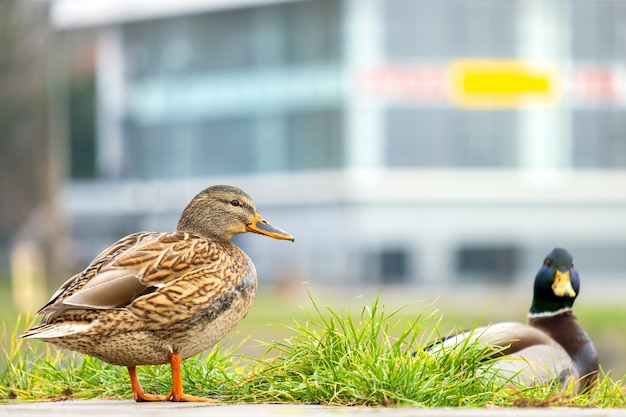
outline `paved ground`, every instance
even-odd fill
[[[582,409],[560,408],[512,408],[508,409],[484,408],[463,409],[459,408],[422,409],[414,408],[377,408],[355,407],[333,407],[290,405],[244,404],[238,405],[171,403],[145,403],[139,404],[132,401],[102,400],[93,400],[89,401],[74,401],[0,404],[0,416],[34,416],[41,417],[51,415],[78,416],[152,417],[171,416],[195,417],[199,416],[222,417],[257,416],[296,416],[335,417],[339,416],[406,417],[412,416],[421,417],[494,417],[498,416],[515,417],[626,417],[626,409]]]

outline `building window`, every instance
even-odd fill
[[[343,162],[342,127],[342,111],[335,109],[329,109],[297,113],[277,114],[272,117],[233,117],[194,123],[144,126],[128,123],[125,132],[127,138],[124,142],[124,177],[145,179],[164,178],[181,178],[214,175],[240,174],[260,172],[341,168]]]
[[[390,167],[406,167],[410,166],[423,167],[513,167],[517,165],[517,114],[513,111],[468,111],[448,109],[420,109],[408,107],[389,108],[386,113],[387,162]]]
[[[409,275],[410,271],[409,264],[409,253],[403,248],[386,248],[380,252],[380,274],[382,283],[388,284],[399,283],[404,283],[409,281]]]
[[[292,114],[287,116],[288,130],[288,148],[286,165],[289,170],[301,170],[325,168],[339,168],[342,164],[343,157],[342,138],[343,133],[341,111],[318,111]]]
[[[341,26],[342,22],[340,2],[336,0],[315,0],[313,1],[303,1],[286,4],[282,8],[276,7],[277,11],[284,10],[284,29],[287,46],[286,63],[290,65],[314,64],[322,62],[339,62],[341,55]]]
[[[478,281],[498,283],[510,283],[514,281],[516,272],[519,270],[520,260],[520,250],[517,246],[501,245],[466,245],[459,248],[456,252],[455,257],[456,269],[460,277]]]
[[[595,109],[593,110],[575,110],[572,117],[573,165],[578,168],[626,168],[626,137],[624,133],[626,129],[626,121],[621,110],[605,110]]]
[[[409,251],[404,247],[390,246],[367,252],[363,264],[364,264],[363,277],[368,282],[384,284],[395,284],[406,283],[412,281],[412,260]]]
[[[126,130],[126,136],[124,158],[124,176],[130,178],[152,179],[157,178],[181,178],[199,176],[237,174],[251,172],[255,167],[255,154],[251,139],[253,135],[253,121],[249,118],[234,118],[190,124],[179,124],[171,126],[137,126],[129,125]]]
[[[214,13],[185,16],[131,23],[124,26],[124,40],[126,47],[126,63],[127,75],[134,78],[149,76],[182,73],[202,73],[219,71],[244,70],[281,66],[316,64],[339,61],[341,52],[341,12],[339,0],[315,0],[252,8],[240,8]]]
[[[125,24],[122,28],[125,56],[127,106],[125,115],[123,175],[130,178],[169,178],[301,169],[339,168],[343,159],[341,93],[334,83],[341,54],[341,3],[337,0],[316,0],[283,3],[194,15],[173,17]],[[311,82],[319,82],[325,88],[311,88]]]
[[[619,1],[597,1],[593,2],[581,1],[568,1],[570,13],[571,42],[570,44],[573,60],[590,61],[623,61],[626,57],[626,3]]]
[[[517,55],[517,2],[496,0],[447,0],[443,1],[421,0],[389,0],[384,2],[385,39],[384,43],[387,57],[394,59],[444,59],[453,57],[474,56],[510,58]]]

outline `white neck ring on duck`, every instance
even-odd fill
[[[564,307],[555,311],[546,312],[534,313],[528,313],[528,317],[529,319],[536,318],[540,318],[551,317],[559,315],[567,312],[571,312],[572,308],[568,307]]]

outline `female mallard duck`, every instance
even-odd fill
[[[587,334],[579,325],[572,311],[574,301],[579,292],[580,282],[578,273],[573,266],[572,256],[565,249],[555,248],[548,254],[535,278],[533,299],[528,316],[527,324],[508,322],[475,329],[473,331],[451,337],[438,344],[438,348],[457,344],[467,337],[479,340],[495,352],[491,357],[499,357],[490,364],[501,376],[527,386],[544,383],[558,379],[563,386],[573,385],[574,392],[578,393],[592,387],[597,380],[599,367],[596,349]]]
[[[183,211],[176,231],[167,233],[139,232],[121,239],[98,255],[85,270],[69,279],[37,313],[45,314],[41,323],[26,331],[22,337],[37,339],[99,358],[107,363],[128,367],[133,395],[136,401],[209,401],[203,398],[184,395],[180,369],[182,360],[208,349],[224,337],[248,313],[257,290],[257,275],[253,264],[246,254],[229,241],[234,235],[249,232],[259,233],[276,239],[294,240],[291,235],[271,225],[257,213],[252,198],[236,187],[219,185],[207,188],[196,195]],[[170,363],[172,371],[172,391],[165,397],[145,394],[136,375],[136,365],[152,365]]]

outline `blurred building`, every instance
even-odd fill
[[[289,277],[323,283],[420,283],[471,280],[508,283],[532,277],[546,252],[556,245],[570,248],[583,275],[601,279],[624,277],[626,257],[626,3],[617,1],[467,0],[323,0],[296,1],[224,0],[133,1],[103,0],[55,0],[50,15],[59,31],[96,31],[96,136],[89,152],[79,151],[80,137],[70,144],[73,164],[93,160],[92,178],[71,178],[63,191],[63,206],[71,224],[74,258],[87,261],[110,243],[133,230],[173,230],[180,211],[196,192],[213,183],[237,184],[252,195],[262,216],[297,236],[294,245],[248,236],[236,240],[251,255],[264,282]]]

